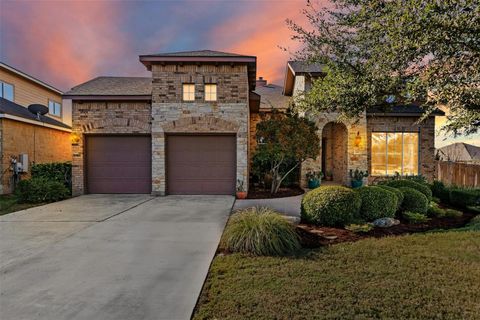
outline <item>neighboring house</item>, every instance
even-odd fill
[[[320,67],[296,62],[288,62],[284,87],[269,84],[261,78],[256,81],[256,57],[207,50],[146,55],[140,56],[140,61],[152,73],[151,77],[98,77],[75,87],[62,97],[66,100],[71,100],[73,108],[73,194],[94,193],[151,193],[156,195],[175,194],[234,194],[237,181],[242,181],[247,189],[251,157],[258,143],[255,132],[256,124],[276,111],[286,111],[293,97],[309,89],[313,78],[323,75]],[[355,124],[336,123],[337,114],[325,114],[316,118],[322,140],[322,155],[302,165],[302,181],[307,170],[330,170],[336,181],[347,184],[349,169],[369,170],[374,178],[392,175],[397,171],[402,174],[422,174],[431,179],[435,175],[434,115],[420,125],[415,124],[422,112],[420,107],[412,105],[404,107],[396,106],[389,110],[370,110]]]
[[[445,161],[460,162],[465,163],[480,164],[480,147],[465,143],[461,142],[459,143],[455,143],[442,147],[437,150],[437,156],[440,160]]]
[[[0,194],[9,193],[13,191],[13,172],[12,159],[23,162],[23,170],[20,174],[21,178],[26,178],[29,174],[29,166],[33,163],[40,163],[72,160],[70,136],[71,128],[68,124],[71,110],[62,110],[62,92],[47,84],[4,63],[0,63],[0,153],[1,157],[0,166],[1,177],[0,182]],[[39,104],[49,107],[49,113],[45,115],[34,114],[27,109],[30,104]]]
[[[364,171],[368,170],[370,175],[368,180],[372,181],[393,175],[397,172],[402,175],[416,175],[421,174],[430,180],[434,179],[436,171],[435,158],[435,116],[445,114],[437,109],[433,114],[420,124],[416,123],[423,112],[420,106],[413,104],[409,105],[395,105],[388,107],[380,107],[369,110],[355,123],[337,123],[338,113],[324,113],[314,117],[321,136],[321,155],[313,161],[306,161],[302,167],[302,184],[305,185],[305,173],[309,170],[319,170],[332,173],[333,180],[345,184],[349,184],[349,171],[358,169]],[[285,95],[294,97],[309,90],[314,79],[323,75],[321,66],[292,61],[287,63],[284,90]]]

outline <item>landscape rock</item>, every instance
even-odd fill
[[[373,221],[373,225],[376,227],[387,228],[400,224],[400,222],[399,220],[387,217],[383,218],[380,218]]]

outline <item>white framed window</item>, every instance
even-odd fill
[[[217,85],[215,84],[205,84],[205,101],[216,101],[217,99]]]
[[[190,83],[187,83],[183,84],[183,101],[195,101],[195,84]]]
[[[49,99],[48,106],[49,110],[49,114],[57,117],[61,117],[62,109],[61,111],[62,107],[61,104],[57,102],[50,100]]]
[[[389,176],[393,175],[397,172],[401,175],[418,175],[419,142],[418,132],[373,132],[371,138],[371,174],[374,176]]]
[[[14,86],[11,84],[1,81],[0,82],[0,97],[13,102],[14,100]]]

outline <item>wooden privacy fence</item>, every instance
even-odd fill
[[[477,188],[480,187],[480,164],[471,164],[455,162],[443,161],[437,161],[437,176],[438,180],[442,181],[447,185],[454,185],[466,187],[473,187]]]

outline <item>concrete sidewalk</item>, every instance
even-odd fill
[[[153,198],[147,195],[127,196],[92,195],[77,198],[4,216],[0,221],[0,252],[1,258],[0,301],[1,319],[173,319],[189,319],[203,284],[234,200],[231,196],[173,196]]]

